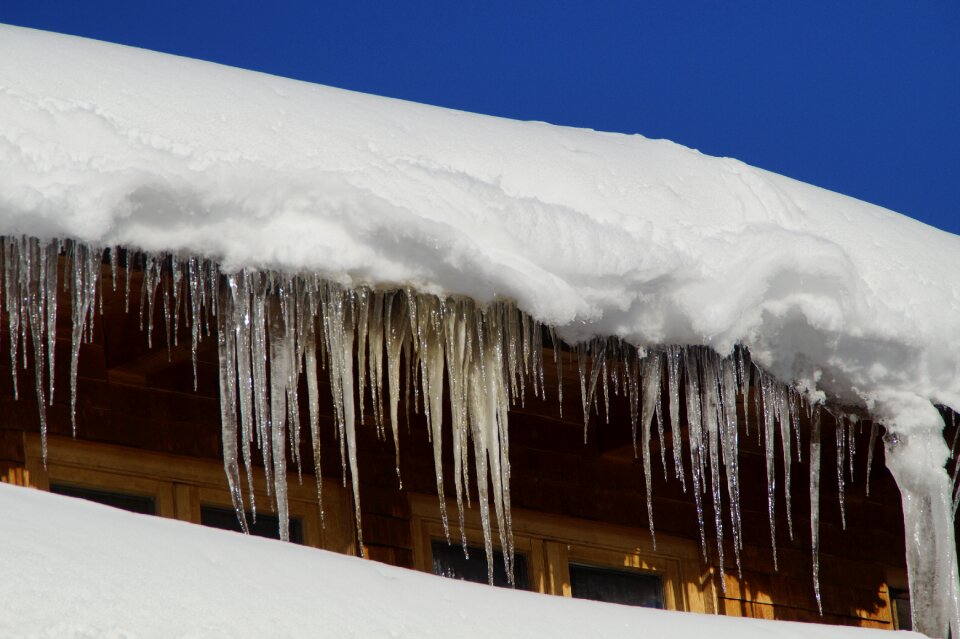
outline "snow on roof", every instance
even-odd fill
[[[520,592],[452,580],[318,550],[123,511],[75,499],[2,484],[0,488],[0,537],[4,538],[5,575],[17,577],[0,580],[4,614],[0,616],[0,636],[29,638],[150,637],[385,637],[426,639],[455,636],[464,639],[498,637],[548,638],[633,635],[640,628],[656,637],[699,637],[750,639],[770,636],[836,639],[877,636],[884,631],[667,612]]]
[[[423,292],[467,295],[477,300],[508,299],[570,340],[596,335],[619,336],[637,344],[709,344],[725,354],[739,341],[771,372],[850,404],[870,407],[889,421],[938,421],[927,399],[960,408],[960,239],[899,214],[724,158],[710,157],[668,141],[501,119],[346,91],[154,52],[50,33],[1,26],[0,48],[0,233],[72,238],[96,244],[195,254],[217,259],[226,270],[251,267],[315,273],[346,284],[411,285]]]

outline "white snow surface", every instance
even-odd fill
[[[507,590],[442,578],[334,553],[127,512],[71,498],[0,483],[0,537],[3,541],[5,578],[0,581],[0,638],[100,639],[288,637],[361,638],[381,637],[425,639],[455,637],[470,639],[621,637],[642,636],[722,639],[890,637],[885,631],[702,615],[637,608]]]
[[[0,233],[73,238],[96,244],[201,255],[219,260],[226,270],[249,268],[316,273],[345,284],[410,285],[424,292],[471,296],[479,301],[508,298],[571,341],[597,335],[622,337],[636,344],[709,344],[724,354],[741,341],[771,373],[844,403],[861,406],[902,430],[940,428],[929,399],[960,410],[960,239],[888,210],[724,158],[714,158],[664,140],[508,120],[383,98],[113,44],[0,25]]]

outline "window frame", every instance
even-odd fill
[[[213,461],[57,436],[49,436],[45,468],[39,434],[24,433],[25,465],[37,488],[48,491],[51,483],[150,497],[154,499],[157,516],[200,524],[200,504],[233,509],[222,464]],[[352,555],[356,554],[351,500],[345,489],[335,482],[323,479],[323,492],[325,525],[321,526],[314,476],[305,474],[301,485],[292,474],[288,486],[289,514],[302,520],[304,545]],[[254,468],[255,500],[258,508],[273,514],[266,492],[266,479],[262,469]],[[245,497],[247,485],[244,475],[243,486]]]
[[[885,570],[885,583],[881,590],[881,595],[886,599],[889,615],[889,622],[893,630],[908,630],[902,627],[902,622],[896,607],[895,601],[897,592],[905,592],[909,594],[909,581],[906,569],[887,567]]]
[[[526,554],[531,591],[560,596],[572,597],[569,570],[570,563],[619,569],[635,569],[661,576],[663,585],[664,609],[698,612],[716,612],[715,596],[711,569],[701,564],[697,542],[657,534],[657,550],[653,549],[649,531],[518,509],[512,509],[514,545],[516,551]],[[412,493],[407,496],[410,505],[415,569],[432,574],[431,540],[445,539],[436,496]],[[464,526],[468,544],[484,545],[479,510],[475,503],[464,515]],[[461,543],[456,501],[447,500],[451,543]],[[498,537],[494,529],[494,546],[499,548]]]

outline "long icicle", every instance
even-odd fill
[[[234,331],[230,329],[230,324],[233,320],[232,311],[234,302],[232,282],[227,282],[221,296],[221,311],[218,315],[218,343],[219,349],[222,456],[232,504],[243,531],[249,533],[243,502],[240,473],[237,454],[238,442],[237,436],[238,424],[236,407],[237,403],[237,377],[235,368],[237,359]]]
[[[819,580],[819,521],[820,507],[819,498],[821,447],[821,408],[819,404],[814,407],[810,433],[810,452],[809,473],[811,544],[811,549],[813,572],[813,586],[819,613],[823,614]]]
[[[643,391],[641,408],[642,412],[641,423],[642,433],[641,437],[643,469],[645,478],[648,524],[654,549],[656,549],[656,540],[653,515],[651,456],[650,451],[650,441],[652,433],[652,423],[656,406],[660,395],[661,387],[662,356],[661,352],[653,352],[646,357],[643,363],[643,370],[642,385]]]
[[[761,373],[759,393],[762,398],[762,416],[758,415],[758,419],[762,418],[762,431],[765,453],[768,506],[768,517],[770,525],[771,546],[773,557],[774,571],[778,570],[778,562],[776,546],[776,487],[775,454],[776,450],[775,437],[775,427],[773,407],[775,394],[772,381],[766,375]]]

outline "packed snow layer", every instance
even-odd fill
[[[507,298],[572,341],[594,335],[618,336],[638,344],[708,344],[725,354],[739,341],[773,374],[826,392],[841,401],[867,407],[891,423],[940,423],[927,399],[960,408],[960,238],[880,208],[733,161],[709,157],[671,142],[488,117],[341,90],[112,44],[18,28],[0,26],[0,233],[72,238],[95,244],[194,254],[218,260],[227,270],[249,267],[315,273],[344,284],[411,285],[423,292],[466,295],[481,302]]]
[[[634,636],[639,630],[656,637],[699,637],[747,639],[765,637],[845,638],[890,636],[877,631],[830,626],[721,617],[643,609],[511,591],[447,579],[328,552],[141,515],[30,489],[0,485],[0,536],[4,541],[5,579],[0,580],[4,614],[0,615],[0,637],[32,638],[151,637],[321,637],[502,638]]]

